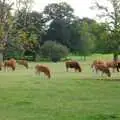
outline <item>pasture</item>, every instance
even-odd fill
[[[40,62],[38,63],[47,65],[51,69],[52,73],[52,77],[50,80],[42,74],[36,77],[34,67],[37,63],[30,63],[30,69],[26,70],[23,66],[17,65],[17,68],[15,72],[10,71],[6,72],[2,71],[0,73],[0,120],[120,120],[120,73],[113,73],[111,78],[105,77],[107,76],[100,77],[100,74],[93,73],[90,67],[91,62],[95,59],[100,59],[108,60],[113,59],[111,55],[94,55],[87,58],[87,61],[83,61],[78,57],[74,57],[72,58],[79,61],[83,70],[82,73],[76,73],[73,71],[66,72],[64,62],[54,63]]]

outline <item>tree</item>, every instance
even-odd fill
[[[73,12],[73,8],[72,10],[71,6],[64,2],[59,3],[57,4],[58,3],[53,3],[46,6],[44,10],[44,14],[46,19],[46,21],[50,21],[57,20],[57,19],[62,20],[60,19],[67,21],[68,23],[71,22],[72,18],[74,17]]]
[[[119,13],[120,9],[120,1],[118,0],[106,0],[108,1],[112,8],[112,12],[110,8],[109,10],[109,6],[100,5],[100,3],[98,2],[95,3],[95,8],[97,8],[102,11],[102,14],[99,14],[99,17],[106,18],[109,20],[107,22],[109,26],[109,32],[111,33],[109,42],[108,44],[111,46],[113,51],[112,50],[113,54],[115,54],[119,51],[120,39],[120,35],[119,37],[120,31],[120,11]]]
[[[81,38],[80,52],[81,55],[84,56],[84,60],[85,60],[87,55],[88,55],[93,51],[94,47],[94,38],[93,34],[91,34],[89,30],[89,26],[90,22],[88,25],[88,20],[87,22],[84,18],[81,22],[81,29],[80,32],[81,36],[80,40]]]
[[[55,20],[52,22],[51,23],[48,30],[47,29],[46,40],[50,40],[58,42],[69,47],[70,40],[69,42],[70,38],[70,35],[69,24],[65,23],[67,22],[63,20]]]
[[[26,53],[28,53],[29,52],[25,52],[28,51],[32,53],[37,53],[38,49],[39,51],[39,45],[40,47],[39,42],[40,44],[42,34],[44,34],[44,23],[45,25],[42,13],[34,12],[36,11],[31,11],[31,8],[32,4],[30,0],[17,0],[18,3],[16,4],[18,5],[17,8],[16,13],[15,11],[14,22],[12,28],[14,29],[12,29],[9,37],[11,40],[11,44],[12,42],[14,47],[15,46],[19,49],[20,49]]]
[[[25,30],[27,26],[27,22],[30,21],[26,18],[28,18],[28,14],[27,14],[31,9],[32,0],[16,0],[16,4],[15,4],[15,0],[0,0],[0,44],[1,44],[0,46],[4,46],[3,47],[5,50],[4,49],[4,54],[6,54],[6,50],[6,49],[11,48],[10,46],[12,46],[12,48],[15,47],[13,48],[18,49],[20,48],[16,46],[16,44],[17,42],[13,40],[17,40],[15,38],[16,36],[12,34],[20,33],[14,28],[16,28],[15,25],[17,23],[18,19],[17,20],[18,16],[16,16],[16,14],[19,13],[19,15],[24,15],[19,17],[21,17],[21,18],[24,17],[23,24],[24,30]],[[15,16],[12,16],[11,12],[13,5],[14,3],[16,6],[15,15]],[[22,14],[20,14],[20,12],[24,13]],[[21,29],[20,30],[21,32]]]
[[[47,41],[42,45],[41,50],[41,54],[42,56],[51,60],[54,62],[60,61],[60,59],[67,56],[68,54],[68,48],[65,46],[61,44],[57,43],[53,41]]]
[[[6,41],[7,40],[8,32],[9,32],[12,19],[11,20],[11,15],[10,11],[11,11],[13,5],[13,1],[5,0],[0,0],[0,42],[2,43]]]
[[[32,4],[33,4],[33,0],[16,0],[16,4],[17,2],[16,7],[17,7],[16,14],[21,16],[23,20],[24,31],[26,29],[27,25],[30,21],[29,14],[27,13],[31,12]],[[16,18],[20,18],[18,16]],[[17,20],[18,20],[19,19],[17,19]]]
[[[11,30],[12,17],[11,14],[12,7],[14,2],[11,0],[0,0],[0,49],[2,49],[2,56],[4,57],[2,57],[4,60],[5,47],[6,49],[6,44],[8,40],[9,31]]]
[[[110,34],[108,30],[106,29],[108,26],[108,25],[104,23],[100,23],[94,22],[90,25],[89,26],[90,30],[89,28],[90,33],[94,36],[94,41],[95,47],[93,52],[106,53],[110,52],[110,49],[108,45],[108,42]]]
[[[79,18],[75,18],[71,25],[70,26],[69,31],[70,29],[70,38],[69,47],[71,51],[71,52],[75,53],[79,53],[80,52],[81,40],[81,33],[80,35],[81,27],[81,20]]]
[[[20,12],[16,14],[17,19],[13,26],[13,29],[11,33],[11,38],[15,44],[16,42],[18,47],[19,45],[19,48],[22,48],[22,50],[26,51],[30,50],[29,51],[33,52],[34,51],[37,55],[38,50],[39,52],[40,47],[40,43],[42,38],[41,38],[44,33],[44,24],[45,26],[44,20],[42,14],[43,13],[39,13],[34,11],[27,13],[28,17],[25,19],[29,20],[26,22],[27,26],[25,28],[24,23],[24,15],[26,15],[23,12],[24,12],[23,8],[21,13],[21,11]],[[22,14],[23,13],[23,17],[22,16],[21,14]]]
[[[71,6],[64,2],[62,2],[58,4],[57,3],[49,4],[49,5],[45,7],[43,14],[44,14],[44,19],[45,17],[46,22],[49,26],[47,30],[46,31],[46,36],[45,34],[44,39],[43,43],[47,40],[57,41],[58,42],[66,46],[69,46],[70,35],[69,26],[72,22],[74,18],[73,12],[73,8],[72,10]]]
[[[77,53],[85,57],[85,56],[89,54],[93,51],[94,47],[94,41],[95,37],[94,36],[90,31],[91,27],[90,27],[93,21],[93,20],[87,18],[79,19],[81,18],[76,18],[70,26],[70,48],[72,52]]]

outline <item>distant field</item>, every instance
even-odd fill
[[[81,58],[77,56],[69,56],[73,59],[79,61],[83,69],[82,73],[75,73],[74,71],[66,72],[64,62],[55,63],[39,62],[42,64],[48,65],[52,72],[52,77],[50,81],[42,73],[41,76],[36,76],[34,72],[34,66],[38,63],[30,63],[30,69],[26,70],[23,66],[17,65],[17,70],[14,72],[11,71],[7,72],[0,71],[0,120],[120,120],[120,73],[112,73],[111,79],[105,76],[101,77],[100,74],[93,73],[91,69],[90,65],[94,59],[112,60],[112,55],[97,55],[97,54],[88,57],[86,61],[81,60]]]

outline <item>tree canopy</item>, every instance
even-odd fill
[[[76,53],[82,56],[86,56],[92,53],[109,53],[114,52],[114,53],[120,49],[120,15],[119,11],[120,11],[119,1],[117,0],[108,0],[111,4],[113,8],[111,12],[107,7],[108,6],[100,5],[97,1],[94,7],[99,9],[100,10],[104,11],[103,14],[99,14],[99,17],[102,17],[109,18],[107,22],[103,23],[100,23],[95,20],[88,18],[80,18],[74,14],[74,11],[72,7],[68,4],[64,2],[56,3],[52,3],[47,5],[42,12],[34,11],[32,11],[32,2],[29,0],[15,0],[17,1],[16,8],[14,12],[14,14],[12,14],[12,10],[14,1],[4,0],[0,0],[0,45],[4,47],[5,49],[4,54],[8,53],[11,54],[15,52],[19,53],[20,55],[21,56],[28,53],[32,55],[36,56],[40,53],[41,49],[46,42],[50,43],[51,44],[49,41],[55,42],[56,43],[67,47],[71,53],[76,54]]]

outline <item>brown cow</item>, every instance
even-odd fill
[[[98,64],[105,64],[105,62],[101,60],[94,60],[91,66],[91,67],[93,70],[94,72],[94,68],[95,69],[97,73],[97,69],[95,67],[97,63]]]
[[[66,63],[65,61],[66,69],[67,73],[68,72],[68,68],[72,68],[76,71],[74,72],[78,71],[81,72],[82,70],[80,64],[76,61],[67,61]]]
[[[114,61],[107,61],[105,62],[108,68],[112,68],[114,73],[115,69],[117,69],[117,63]]]
[[[7,70],[7,68],[12,68],[13,72],[16,68],[16,60],[12,58],[12,59],[9,60],[4,62],[4,69]]]
[[[51,76],[50,71],[48,67],[41,65],[37,64],[35,67],[36,71],[37,72],[35,73],[40,75],[40,72],[43,72],[50,80]]]
[[[107,74],[108,77],[112,76],[111,75],[110,71],[108,67],[109,66],[107,66],[104,64],[97,64],[95,65],[96,73],[98,71],[102,71],[100,72]]]
[[[112,68],[114,73],[115,69],[117,69],[117,63],[114,61],[104,61],[98,60],[94,60],[91,66],[91,68],[95,68],[95,65],[98,64],[103,64],[107,66],[108,68]],[[97,72],[97,71],[96,70],[96,72]]]
[[[29,68],[28,63],[26,60],[18,60],[17,63],[21,65],[23,65],[27,70]]]

